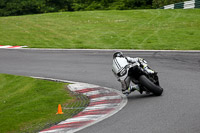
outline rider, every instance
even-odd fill
[[[136,57],[138,58],[133,58],[125,56],[124,55],[123,53],[119,51],[120,52],[115,52],[113,55],[113,66],[112,70],[114,74],[117,78],[120,83],[121,81],[122,89],[122,93],[127,95],[131,93],[132,91],[136,90],[140,92],[141,93],[143,92],[138,85],[137,85],[133,83],[133,85],[130,85],[131,79],[131,77],[127,74],[126,73],[127,70],[126,66],[130,64],[137,63],[138,63],[142,64],[143,68],[149,73],[154,73],[154,71],[150,69],[147,65],[147,63],[144,59],[140,58]]]

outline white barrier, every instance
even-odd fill
[[[163,7],[159,8],[162,9],[189,9],[200,8],[200,0],[189,0],[191,1],[187,1],[173,4],[167,5]]]
[[[174,4],[172,4],[170,5],[164,6],[164,9],[174,9]]]
[[[195,8],[195,1],[193,0],[189,1],[185,1],[184,4],[184,8],[182,9],[191,9]]]

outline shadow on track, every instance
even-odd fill
[[[143,94],[145,95],[130,95],[127,97],[129,101],[130,100],[142,99],[147,98],[154,98],[159,97],[161,96],[156,96],[152,94],[147,95]]]

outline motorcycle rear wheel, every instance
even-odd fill
[[[145,75],[141,75],[139,78],[140,84],[146,88],[148,90],[154,94],[154,95],[159,96],[163,93],[163,88],[159,87],[161,86],[156,85],[149,80]]]

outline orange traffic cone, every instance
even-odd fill
[[[63,114],[61,106],[61,104],[59,104],[58,107],[58,112],[55,114]]]

